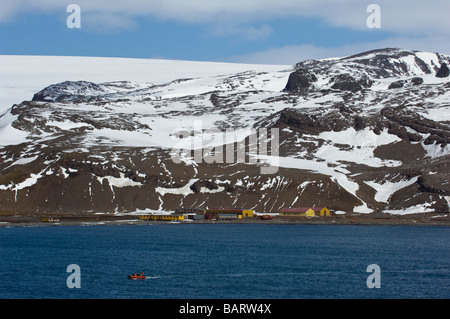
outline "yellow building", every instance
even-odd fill
[[[305,216],[307,217],[311,217],[315,216],[315,212],[314,210],[310,208],[311,209],[309,209],[305,212]]]
[[[216,217],[220,214],[236,214],[241,216],[237,218],[239,219],[246,218],[252,218],[254,215],[254,210],[236,209],[210,209],[190,208],[178,208],[175,210],[175,214],[184,214],[186,218],[188,215],[197,214],[201,214],[205,215],[208,214],[212,214]]]
[[[316,214],[319,216],[330,216],[332,215],[330,210],[328,208],[324,207],[325,208],[317,208]]]
[[[180,221],[184,220],[184,216],[181,214],[170,214],[166,215],[142,215],[138,218],[140,218],[140,220],[149,221],[149,220],[156,221]]]
[[[254,216],[254,211],[252,210],[243,210],[242,213],[243,217],[246,218],[250,218]]]
[[[325,207],[322,208],[318,207],[300,207],[296,208],[284,208],[280,210],[279,215],[282,216],[300,216],[304,217],[323,216],[331,216],[331,213],[329,209]]]
[[[57,223],[61,220],[57,217],[41,217],[41,222],[46,223]]]

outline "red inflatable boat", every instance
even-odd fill
[[[139,275],[139,274],[128,275],[128,278],[131,279],[137,280],[138,279],[146,279],[146,277],[143,272]]]

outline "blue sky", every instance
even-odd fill
[[[269,2],[264,0],[219,1],[189,0],[144,1],[138,0],[120,1],[105,1],[23,0],[20,5],[15,5],[19,1],[1,0],[0,8],[0,55],[45,55],[122,57],[257,63],[292,64],[307,58],[317,58],[346,55],[382,47],[398,47],[450,54],[449,33],[450,25],[446,16],[450,10],[449,1],[429,0],[425,7],[422,1],[378,1],[380,9],[381,28],[369,29],[365,20],[371,15],[365,10],[372,1],[356,0],[332,1],[318,0],[313,1],[283,0]],[[80,4],[81,29],[69,29],[65,23],[69,14],[65,10],[70,3]]]

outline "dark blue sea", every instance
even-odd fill
[[[132,298],[167,299],[359,299],[385,298],[394,299],[450,298],[450,227],[386,226],[266,225],[254,224],[161,224],[157,225],[101,226],[60,226],[0,228],[0,299],[65,298],[125,299]],[[378,265],[377,277],[379,288],[368,288],[367,279],[375,272],[367,272],[367,266]],[[145,280],[129,280],[126,275],[142,271],[149,277]],[[67,278],[76,274],[80,288],[68,288]],[[78,274],[66,270],[71,263],[79,266]]]

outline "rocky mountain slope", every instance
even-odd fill
[[[450,200],[450,98],[449,55],[394,49],[383,49],[341,58],[303,61],[288,69],[243,72],[210,76],[174,79],[163,83],[137,83],[126,81],[99,83],[69,80],[48,86],[35,94],[32,100],[16,104],[0,116],[0,212],[68,214],[73,213],[128,213],[154,210],[169,211],[178,207],[243,208],[269,213],[284,207],[309,206],[326,206],[335,210],[364,213],[378,212],[399,213],[437,211],[447,213]],[[276,168],[265,172],[264,167]]]

